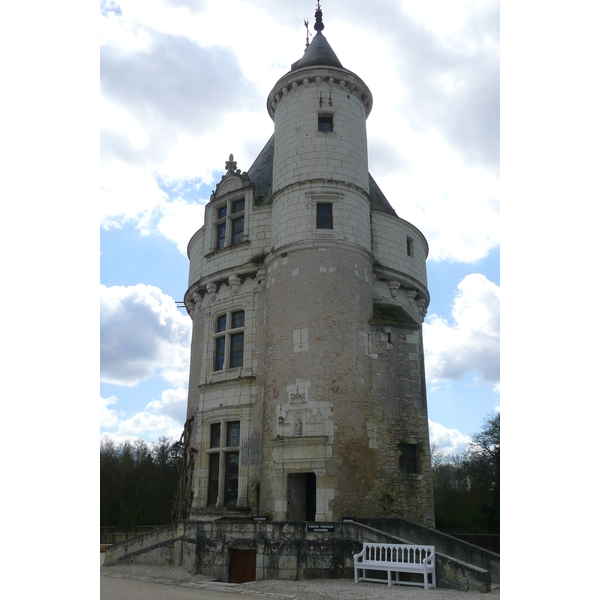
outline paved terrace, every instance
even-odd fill
[[[421,600],[491,600],[499,595],[499,586],[492,586],[492,591],[488,594],[471,591],[465,592],[438,588],[431,590],[408,586],[388,586],[384,584],[365,582],[356,583],[349,579],[288,581],[268,580],[238,584],[220,583],[200,575],[191,575],[182,567],[172,567],[148,565],[129,565],[103,566],[104,553],[100,553],[101,600],[237,600],[308,600]]]

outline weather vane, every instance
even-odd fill
[[[309,28],[309,24],[308,20],[304,20],[304,24],[306,28],[306,48],[308,48],[309,44],[309,34],[310,36]]]

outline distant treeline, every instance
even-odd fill
[[[179,481],[178,466],[181,457],[180,443],[163,437],[150,446],[142,439],[138,439],[133,442],[126,441],[118,445],[106,437],[101,440],[100,453],[100,526],[138,526],[167,524],[171,522],[171,509]]]
[[[181,444],[163,437],[150,446],[142,439],[117,445],[108,438],[103,438],[100,449],[100,494],[101,526],[130,526],[161,525],[171,523],[171,510],[179,482],[178,466],[181,459]],[[482,431],[474,435],[472,445],[466,452],[456,455],[442,455],[433,448],[432,459],[436,529],[498,532],[500,524],[500,414],[496,413],[485,420]]]
[[[460,530],[483,531],[499,533],[500,521],[500,414],[496,413],[487,417],[480,432],[474,435],[470,448],[462,454],[454,455],[442,455],[433,448],[432,457],[434,496],[436,528],[443,530]]]

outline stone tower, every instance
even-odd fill
[[[265,515],[280,521],[329,521],[352,517],[399,516],[433,527],[433,503],[423,348],[421,327],[429,301],[426,277],[427,241],[416,227],[398,217],[368,171],[366,121],[374,102],[370,90],[360,77],[344,68],[322,33],[322,12],[316,9],[315,36],[303,55],[274,86],[266,102],[275,132],[248,171],[242,173],[231,155],[225,173],[206,206],[204,226],[189,240],[190,278],[184,301],[193,322],[188,409],[187,418],[193,417],[191,445],[196,451],[191,516],[204,519],[227,515]]]

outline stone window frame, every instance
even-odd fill
[[[422,474],[422,462],[421,458],[422,452],[421,444],[416,441],[412,440],[407,442],[402,443],[400,447],[400,470],[404,475],[413,476],[417,476]],[[409,447],[412,448],[410,452],[406,451]],[[408,455],[414,453],[414,456],[409,457]]]
[[[318,112],[317,127],[317,132],[323,134],[329,134],[335,132],[334,127],[334,112]],[[321,125],[328,125],[331,124],[331,129],[321,128]]]
[[[316,228],[326,230],[334,230],[333,211],[333,204],[329,202],[316,202]],[[329,207],[327,218],[329,219],[330,227],[320,226],[321,221],[319,211],[320,207]]]
[[[206,507],[238,506],[240,488],[239,484],[240,478],[240,456],[242,429],[241,419],[229,418],[224,417],[206,422],[209,442],[209,447],[206,451],[208,463],[208,477],[206,491]],[[237,455],[238,459],[238,471],[236,479],[236,503],[226,503],[226,488],[228,477],[228,459],[229,455]],[[229,431],[232,424],[238,424],[238,445],[229,445]],[[212,480],[214,480],[213,473],[213,465],[217,463],[217,494],[214,503],[211,502]],[[218,446],[213,446],[212,441],[212,435],[213,429],[217,424],[220,428],[220,437]],[[213,462],[212,457],[218,455],[218,462]]]
[[[212,345],[211,343],[212,350],[211,354],[212,358],[212,371],[217,372],[226,371],[234,369],[243,369],[244,365],[245,351],[245,347],[243,348],[242,365],[235,366],[231,366],[233,352],[232,341],[233,337],[241,334],[244,335],[244,344],[245,344],[246,310],[242,307],[237,308],[232,308],[216,313],[212,320],[213,322]],[[217,369],[217,344],[220,339],[224,339],[224,349],[223,366]],[[232,322],[233,316],[240,313],[244,313],[244,325],[241,327],[234,327]],[[219,331],[218,326],[219,321],[224,315],[226,319],[225,329]]]
[[[229,405],[202,411],[198,410],[196,417],[198,423],[201,442],[201,458],[199,466],[199,473],[201,481],[198,500],[199,506],[212,509],[217,508],[223,508],[248,507],[248,466],[247,461],[244,457],[244,449],[247,445],[250,433],[250,417],[252,410],[252,404],[245,402],[234,406]],[[224,505],[225,483],[225,457],[220,454],[239,451],[238,474],[238,487],[237,504]],[[226,423],[239,422],[239,446],[226,447],[226,436],[221,435],[220,443],[218,448],[211,448],[211,428],[213,424],[221,423],[221,433],[226,430]],[[216,504],[209,504],[210,464],[210,456],[219,452],[219,480]]]
[[[305,192],[305,196],[307,200],[307,206],[309,210],[309,216],[313,237],[322,238],[334,238],[340,232],[341,212],[339,207],[341,202],[344,197],[344,193],[340,192]],[[317,204],[331,204],[332,229],[317,228]]]
[[[221,302],[224,306],[219,306],[219,310],[206,310],[204,321],[204,335],[202,369],[198,385],[221,382],[236,379],[253,375],[254,353],[255,349],[254,328],[255,310],[253,294],[241,294],[233,299]],[[243,363],[241,367],[224,368],[220,370],[215,370],[215,340],[222,332],[217,333],[216,329],[217,319],[227,313],[233,313],[244,310],[244,338]],[[228,353],[228,347],[224,352]]]
[[[248,239],[249,204],[246,191],[242,190],[241,192],[233,193],[231,197],[227,197],[217,200],[213,208],[213,221],[212,228],[213,234],[212,247],[214,251],[219,251],[236,247]],[[243,218],[243,232],[238,232],[234,231],[234,223],[238,222]],[[244,205],[243,210],[232,212],[234,207],[243,201]],[[223,226],[226,228],[220,236],[220,231]],[[234,242],[234,236],[239,235],[239,239]],[[223,245],[219,247],[219,241],[223,239]],[[225,209],[225,214],[221,216],[222,209]]]

